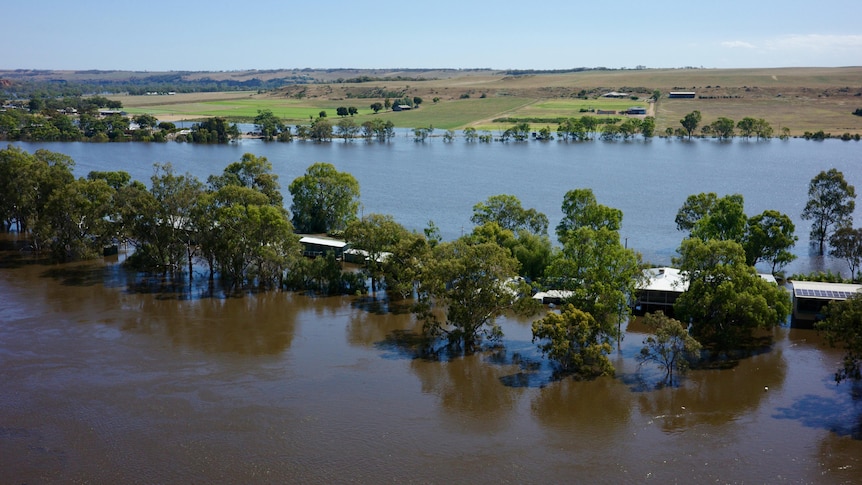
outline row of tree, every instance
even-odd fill
[[[772,127],[765,119],[759,118],[746,117],[738,122],[726,117],[720,117],[711,123],[701,127],[701,132],[704,137],[713,137],[722,140],[730,139],[737,135],[736,130],[740,130],[738,135],[747,139],[754,137],[758,140],[772,138],[774,131]],[[700,111],[696,110],[683,117],[680,121],[682,129],[666,128],[666,135],[671,136],[675,135],[679,137],[687,136],[690,140],[697,129],[701,125],[702,116]],[[783,139],[789,137],[790,129],[784,126],[779,136]]]
[[[190,175],[177,175],[169,164],[156,166],[148,187],[123,172],[93,172],[77,180],[72,175],[73,161],[67,156],[42,150],[30,154],[12,146],[0,151],[0,216],[6,226],[29,236],[33,248],[65,261],[97,255],[106,244],[126,244],[135,249],[126,262],[139,269],[191,280],[198,266],[227,287],[306,289],[327,293],[365,292],[368,280],[375,296],[384,289],[388,299],[406,299],[422,325],[428,349],[474,350],[503,336],[496,319],[510,311],[534,313],[538,304],[531,297],[535,289],[555,289],[566,297],[560,312],[550,311],[533,323],[533,338],[543,355],[555,362],[560,371],[582,377],[612,374],[611,343],[620,336],[620,324],[630,317],[629,297],[635,293],[645,275],[641,255],[621,243],[622,211],[599,203],[590,189],[573,189],[564,195],[556,236],[562,246],[553,246],[548,235],[548,216],[523,207],[516,197],[501,193],[473,206],[473,231],[453,241],[442,241],[432,222],[423,232],[409,231],[387,214],[358,215],[359,185],[353,177],[325,163],[316,163],[290,184],[292,208],[287,212],[278,181],[267,159],[249,154],[203,182]],[[675,261],[689,284],[674,306],[675,319],[656,314],[647,319],[655,334],[646,340],[641,359],[660,363],[670,378],[689,361],[698,361],[700,344],[715,352],[743,346],[756,330],[768,329],[786,319],[791,305],[785,290],[760,278],[753,265],[759,261],[784,264],[795,239],[789,218],[772,210],[750,218],[744,214],[742,196],[691,195],[677,213],[677,227],[686,232]],[[343,270],[333,254],[311,259],[302,257],[299,233],[339,232],[354,248],[365,251],[366,262],[360,273]]]

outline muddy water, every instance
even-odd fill
[[[56,267],[30,263],[7,251],[0,267],[0,482],[7,483],[381,483],[667,482],[862,483],[862,402],[851,398],[851,387],[830,381],[841,355],[824,347],[814,332],[779,328],[772,347],[728,370],[692,372],[679,388],[655,389],[656,371],[638,368],[633,358],[644,336],[633,323],[613,359],[619,375],[590,382],[555,381],[530,341],[529,320],[506,319],[504,348],[464,357],[421,358],[409,346],[416,325],[408,313],[388,312],[355,298],[312,298],[285,292],[228,297],[199,288],[172,288],[154,280],[137,280],[109,261]]]

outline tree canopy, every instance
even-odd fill
[[[852,226],[852,215],[855,209],[855,188],[844,179],[843,173],[834,168],[827,171],[822,171],[810,181],[808,189],[808,200],[801,215],[803,219],[812,221],[810,236],[812,242],[817,244],[820,256],[824,254],[826,242],[833,231],[840,226]]]
[[[319,162],[308,167],[305,174],[297,178],[290,184],[289,189],[293,199],[291,210],[295,229],[301,233],[324,233],[345,229],[350,221],[356,218],[359,206],[359,183],[351,174],[337,171],[330,163]]]

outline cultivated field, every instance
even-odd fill
[[[469,126],[493,130],[507,128],[511,123],[494,123],[498,118],[541,119],[582,116],[584,109],[620,111],[632,106],[647,106],[646,100],[656,89],[663,94],[654,108],[658,131],[680,127],[679,120],[694,109],[702,112],[704,125],[722,116],[738,121],[744,117],[765,118],[777,132],[786,126],[794,135],[821,130],[834,135],[862,133],[862,117],[851,114],[862,106],[862,67],[839,68],[625,70],[558,73],[521,73],[514,75],[501,71],[480,70],[396,71],[301,71],[313,81],[309,84],[294,85],[268,92],[179,94],[172,96],[117,96],[130,113],[149,112],[163,119],[194,119],[219,115],[234,120],[250,120],[262,109],[269,109],[290,124],[304,123],[324,110],[334,120],[338,106],[358,108],[357,123],[376,116],[390,119],[399,127],[433,127],[441,129],[457,129]],[[388,97],[392,99],[402,96],[423,98],[421,108],[413,111],[372,113],[369,106]],[[696,91],[697,99],[667,99],[667,93],[674,90]],[[630,93],[639,99],[604,99],[601,95],[611,91]],[[367,77],[366,82],[346,82],[359,76]],[[269,76],[296,71],[267,71]]]

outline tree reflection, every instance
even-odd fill
[[[175,344],[207,352],[244,354],[249,355],[270,355],[279,353],[290,347],[295,331],[295,322],[298,308],[292,304],[293,299],[304,297],[278,292],[269,292],[245,297],[223,299],[209,298],[186,301],[162,300],[144,295],[139,298],[137,311],[123,318],[123,329],[165,335]]]
[[[507,369],[486,363],[483,352],[441,362],[417,359],[411,362],[411,369],[420,379],[423,393],[437,395],[441,408],[441,421],[454,428],[469,428],[473,431],[490,432],[504,429],[513,415],[521,393],[519,389],[502,386],[499,379],[502,375],[508,373]]]
[[[745,359],[740,360],[735,368],[727,370],[703,370],[691,372],[683,386],[676,388],[668,388],[639,394],[637,401],[642,413],[658,421],[664,431],[671,432],[701,424],[720,426],[756,409],[768,394],[768,389],[778,390],[783,385],[786,375],[786,362],[780,349],[773,350]]]

